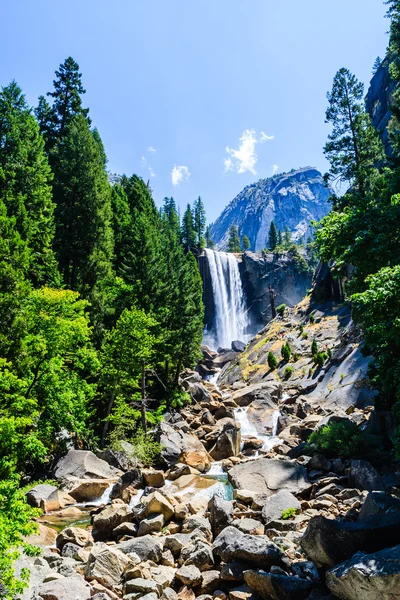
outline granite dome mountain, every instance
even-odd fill
[[[230,225],[238,225],[240,237],[247,235],[251,243],[251,250],[259,251],[265,248],[270,224],[273,220],[278,229],[284,230],[286,225],[291,232],[293,240],[297,240],[311,232],[310,223],[314,220],[319,220],[327,214],[331,207],[329,202],[330,190],[326,188],[321,174],[316,168],[306,167],[286,173],[279,174],[247,186],[232,200],[212,226],[211,235],[217,249],[223,250],[227,247]]]

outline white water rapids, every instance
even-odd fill
[[[205,249],[209,267],[212,285],[215,310],[214,332],[205,336],[205,343],[216,348],[230,348],[232,341],[238,340],[244,341],[246,337],[246,329],[248,325],[248,319],[244,300],[244,296],[237,258],[232,253],[218,252],[209,249]]]

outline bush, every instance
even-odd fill
[[[110,448],[117,451],[123,451],[132,460],[146,467],[149,467],[156,463],[160,455],[162,448],[161,444],[155,440],[151,433],[145,433],[142,428],[138,428],[135,433],[128,439],[120,436],[120,432],[117,428],[113,431],[110,437]],[[132,450],[128,453],[125,447],[123,448],[120,441],[128,441],[132,446]]]
[[[275,370],[277,366],[277,360],[274,354],[270,351],[268,354],[267,362],[270,369],[271,370]]]
[[[287,307],[286,304],[282,303],[284,304],[279,305],[276,309],[277,314],[281,317],[283,316]]]
[[[300,322],[298,329],[299,327],[299,331],[302,336],[304,329],[304,325],[301,323]]]
[[[307,444],[308,450],[322,454],[329,458],[340,457],[344,459],[353,458],[362,458],[369,454],[371,449],[371,439],[361,431],[356,424],[350,421],[341,421],[328,424],[313,432],[309,438]]]
[[[292,359],[293,357],[293,362],[297,362],[299,359],[299,355],[296,351],[294,354],[293,352]]]
[[[291,519],[295,517],[298,511],[298,509],[294,508],[290,508],[283,510],[281,517],[282,520],[287,520]]]
[[[309,316],[309,320],[310,324],[313,324],[315,322],[315,318],[313,314],[310,314]]]
[[[293,367],[289,365],[287,365],[284,370],[284,377],[286,380],[290,378],[293,373]]]
[[[285,362],[288,362],[290,358],[291,354],[291,349],[289,343],[287,343],[282,346],[281,351],[282,358],[283,358]]]
[[[318,344],[315,338],[314,337],[311,347],[311,353],[313,356],[317,354],[318,350]]]
[[[317,352],[314,356],[314,360],[315,364],[319,367],[322,367],[326,361],[328,357],[327,353],[325,352]]]
[[[168,405],[174,408],[182,408],[186,404],[192,403],[192,398],[187,392],[180,388],[175,388],[170,394],[168,398]]]

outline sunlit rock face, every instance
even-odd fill
[[[390,144],[389,136],[387,128],[391,115],[390,105],[393,94],[396,88],[396,82],[391,80],[389,72],[389,59],[385,58],[381,65],[373,76],[365,99],[366,109],[370,115],[373,126],[381,133],[381,137],[387,154],[391,155],[392,151]]]
[[[251,250],[259,251],[266,247],[270,224],[273,220],[277,228],[283,231],[287,225],[291,233],[293,240],[298,240],[307,235],[311,232],[310,221],[322,219],[330,210],[329,198],[330,190],[325,187],[321,173],[316,168],[306,167],[286,174],[277,175],[268,179],[262,179],[255,183],[246,187],[225,209],[221,215],[212,226],[211,235],[217,249],[223,250],[227,249],[229,234],[229,229],[232,224],[237,225],[241,237],[247,235],[251,244]]]

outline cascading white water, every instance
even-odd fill
[[[210,273],[212,285],[215,308],[215,326],[212,338],[207,336],[207,343],[215,345],[216,350],[219,347],[226,348],[230,348],[232,341],[237,340],[245,341],[246,335],[246,328],[248,324],[248,319],[244,299],[242,284],[237,259],[232,253],[216,252],[206,248],[205,252],[207,257]]]

